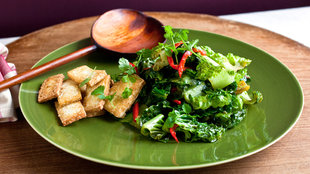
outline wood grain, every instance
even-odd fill
[[[283,173],[310,173],[310,118],[308,117],[310,113],[309,105],[310,99],[310,48],[280,35],[260,28],[232,21],[225,20],[212,16],[200,14],[178,13],[171,13],[149,12],[148,14],[158,19],[164,24],[168,24],[174,27],[194,29],[212,32],[228,36],[246,42],[262,49],[279,59],[283,63],[296,75],[303,88],[305,104],[301,118],[290,132],[282,139],[270,147],[258,153],[251,156],[234,162],[212,167],[191,170],[179,171],[175,171],[175,173]],[[47,142],[42,138],[29,126],[19,112],[19,121],[14,123],[5,123],[0,125],[0,171],[7,173],[100,173],[158,173],[154,171],[146,171],[118,168],[96,163],[79,158],[60,150]],[[53,50],[66,44],[89,36],[91,26],[97,17],[90,17],[64,23],[50,27],[31,33],[8,45],[10,52],[8,60],[16,64],[18,72],[22,72],[28,69],[37,61]],[[160,173],[173,173],[164,171]]]

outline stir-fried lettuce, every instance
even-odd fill
[[[141,129],[141,134],[145,136],[149,136],[154,139],[157,140],[159,140],[163,138],[166,134],[166,132],[162,130],[162,129],[164,122],[164,116],[163,114],[159,114],[144,124],[143,125]]]
[[[165,33],[166,42],[160,44],[156,47],[152,49],[146,49],[140,50],[137,54],[137,58],[134,64],[139,72],[139,75],[147,82],[137,100],[143,107],[135,121],[127,116],[124,120],[139,129],[142,135],[146,136],[159,141],[166,142],[173,139],[177,140],[179,139],[188,142],[198,141],[209,142],[214,142],[221,138],[225,131],[232,128],[241,122],[245,117],[248,105],[250,105],[261,102],[263,98],[261,93],[257,91],[252,91],[250,96],[248,92],[250,88],[249,84],[251,80],[246,67],[251,63],[251,60],[230,53],[225,56],[221,53],[217,53],[207,46],[198,46],[198,40],[188,41],[188,30],[183,30],[173,31],[170,26],[165,26],[166,35]],[[129,66],[129,63],[123,59],[120,62],[120,67],[125,72],[129,74],[133,73],[135,69]],[[186,56],[182,56],[186,52],[191,52]],[[182,61],[186,61],[184,65],[181,65]],[[130,112],[128,115],[133,116]]]

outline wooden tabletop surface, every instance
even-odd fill
[[[228,36],[248,43],[264,50],[280,60],[283,63],[296,75],[303,89],[304,95],[304,105],[303,112],[300,119],[291,131],[282,139],[270,147],[249,157],[234,162],[212,167],[181,171],[175,171],[175,173],[310,173],[310,110],[308,105],[310,101],[310,48],[304,46],[294,41],[272,32],[252,26],[232,21],[225,20],[212,16],[199,14],[179,13],[157,12],[149,12],[148,14],[160,20],[163,24],[181,28],[186,28],[206,31]],[[1,123],[0,128],[0,173],[7,173],[106,173],[157,173],[154,171],[145,171],[119,168],[93,162],[82,159],[65,152],[52,145],[39,136],[30,126],[25,120],[19,110],[18,112],[19,121],[12,123]],[[96,17],[89,17],[68,22],[42,29],[24,36],[18,40],[8,45],[10,53],[7,61],[15,63],[19,72],[29,69],[33,64],[50,52],[68,43],[89,37],[90,29]],[[160,173],[171,173],[173,172],[163,171]]]

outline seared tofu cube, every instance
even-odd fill
[[[67,72],[68,77],[77,83],[79,83],[79,84],[85,80],[86,78],[90,77],[90,76],[93,71],[94,70],[85,65],[78,67],[71,70]]]
[[[80,101],[82,98],[81,92],[77,83],[71,80],[68,80],[64,81],[61,88],[60,95],[58,97],[58,102],[60,106],[63,106],[68,104],[73,103],[77,101]]]
[[[107,76],[107,74],[105,70],[95,70],[93,74],[92,76],[91,74],[91,78],[90,81],[86,84],[91,87],[95,85],[102,80]]]
[[[90,86],[93,86],[103,79],[107,74],[105,70],[94,70],[85,65],[78,67],[67,72],[69,78],[78,83],[78,84],[82,83],[85,79],[90,78],[90,79],[86,84]]]
[[[64,76],[63,74],[58,74],[53,76],[52,76],[48,78],[45,80],[44,81],[40,88],[38,96],[38,102],[41,103],[42,103],[47,101],[58,97],[60,93],[62,84],[63,84]]]
[[[87,85],[82,85],[84,86],[79,86],[80,90],[82,94],[82,96],[85,96],[86,94]]]
[[[59,117],[64,127],[76,121],[86,117],[86,113],[83,106],[80,101],[63,106],[60,106],[58,102],[55,102],[55,106]]]
[[[116,93],[112,101],[106,101],[106,103],[103,108],[118,118],[122,118],[126,115],[126,111],[130,109],[132,105],[135,101],[139,94],[142,88],[145,84],[145,81],[137,75],[131,75],[136,79],[135,83],[119,81],[113,84],[113,85],[110,90],[109,95],[114,95],[112,94]],[[132,93],[128,98],[124,98],[123,99],[122,94],[126,87],[132,89]]]
[[[104,103],[105,105],[105,100],[103,100],[94,95],[91,95],[92,92],[100,86],[104,86],[105,87],[104,91],[104,95],[109,95],[110,85],[111,80],[110,75],[107,75],[103,80],[95,85],[96,86],[91,87],[87,87],[86,92],[86,94],[83,100],[83,105],[85,109],[86,112],[97,112],[103,109]]]
[[[86,112],[87,117],[92,117],[101,116],[105,114],[105,110],[100,110],[102,111],[92,111]]]

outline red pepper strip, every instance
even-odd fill
[[[173,100],[173,102],[179,105],[181,104],[181,101],[179,100]]]
[[[183,44],[183,42],[181,41],[177,43],[175,43],[175,48],[176,48]]]
[[[177,143],[179,143],[178,138],[177,140],[175,129],[179,126],[177,124],[173,124],[175,125],[171,128],[170,129],[170,133],[173,138],[174,138]]]
[[[202,56],[205,56],[206,55],[206,51],[195,48],[191,49],[195,52],[199,52]]]
[[[179,70],[179,65],[175,65],[173,59],[173,58],[168,56],[167,58],[168,60],[169,65],[174,69],[177,70]],[[176,48],[183,44],[183,42],[181,41],[175,44],[175,46]],[[184,70],[189,69],[188,67],[185,67]]]
[[[149,69],[151,69],[151,67],[148,67],[143,69],[145,71]]]
[[[129,64],[133,67],[135,68],[136,74],[140,75],[139,74],[138,69],[137,68],[134,64],[130,62]]]
[[[178,70],[179,66],[178,68],[178,65],[175,65],[173,59],[173,58],[168,56],[167,58],[170,65],[173,69]],[[183,44],[183,42],[181,41],[177,43],[175,43],[175,48],[176,48]]]
[[[140,103],[136,102],[133,107],[133,121],[136,122],[137,117],[138,119],[139,109],[139,104]]]
[[[173,69],[178,70],[179,70],[179,65],[175,65],[173,61],[173,58],[171,57],[167,57],[169,64]],[[192,68],[186,67],[185,66],[184,70],[189,69],[190,69]]]
[[[179,64],[179,67],[178,72],[181,79],[183,72],[185,69],[185,64],[187,59],[191,54],[192,56],[192,52],[188,51],[186,51],[183,55]]]
[[[167,59],[169,64],[173,69],[178,70],[179,68],[179,66],[174,64],[173,58],[168,56]]]

